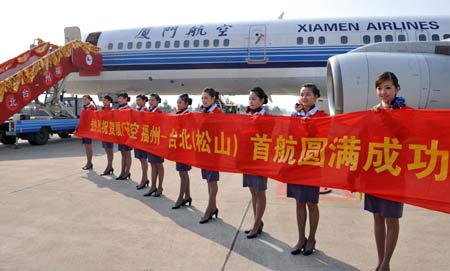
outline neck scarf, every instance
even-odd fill
[[[217,106],[217,104],[213,103],[215,104],[210,105],[212,106],[206,107],[202,105],[200,108],[203,113],[208,113],[213,111]]]
[[[182,114],[187,113],[189,109],[187,108],[181,111],[177,111],[176,114]]]
[[[297,112],[297,114],[295,115],[302,117],[307,117],[305,118],[312,116],[318,112],[318,108],[314,105],[312,106],[308,112],[306,112],[304,107],[300,104],[297,103],[295,107]]]
[[[264,114],[264,110],[263,107],[260,107],[256,109],[252,109],[248,106],[246,110],[246,113],[254,114],[257,113]]]
[[[385,102],[381,102],[380,106],[383,108],[388,109],[400,109],[404,107],[406,103],[405,104],[405,99],[402,97],[397,97],[397,96],[388,104],[383,103]]]

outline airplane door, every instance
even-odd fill
[[[252,64],[256,64],[265,63],[269,60],[266,55],[266,25],[252,25],[249,27],[248,48],[248,52],[247,63]]]
[[[418,64],[420,72],[420,94],[419,103],[417,108],[421,109],[423,108],[427,108],[429,97],[430,86],[429,69],[426,59],[421,55],[416,56],[418,60]]]

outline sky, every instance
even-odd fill
[[[71,26],[79,26],[83,34],[95,31],[159,25],[190,24],[216,22],[232,22],[276,19],[284,11],[284,19],[343,17],[359,17],[425,15],[450,15],[450,1],[446,0],[313,0],[280,0],[272,1],[250,0],[226,0],[221,1],[203,0],[168,0],[160,1],[156,0],[98,1],[88,0],[68,1],[53,0],[39,1],[24,0],[20,1],[2,1],[2,13],[0,20],[2,39],[0,47],[0,64],[28,49],[34,39],[39,38],[60,45],[64,42],[64,27]]]
[[[220,1],[204,0],[151,0],[103,1],[84,0],[72,1],[49,0],[43,1],[21,0],[23,1],[2,1],[2,13],[0,20],[2,39],[0,47],[0,64],[29,49],[29,45],[37,38],[59,45],[64,43],[64,27],[71,26],[79,26],[83,34],[96,31],[162,25],[210,23],[214,22],[231,22],[269,20],[277,19],[283,11],[285,19],[344,17],[416,16],[433,15],[450,15],[450,1],[446,0],[316,0],[279,0],[273,1],[251,0],[224,0]]]

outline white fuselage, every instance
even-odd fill
[[[249,89],[255,86],[260,86],[271,94],[297,94],[303,83],[316,83],[326,96],[326,70],[327,60],[331,57],[374,42],[390,42],[442,40],[450,37],[450,17],[393,18],[359,19],[355,18],[300,20],[281,20],[260,22],[177,25],[97,32],[88,35],[87,40],[100,47],[103,58],[103,70],[100,76],[90,77],[80,77],[77,72],[70,75],[65,84],[66,91],[70,93],[90,93],[95,94],[125,92],[131,94],[156,92],[162,94],[199,93],[206,87],[212,87],[224,94],[247,94]]]

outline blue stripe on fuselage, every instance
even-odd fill
[[[325,67],[328,58],[334,55],[347,52],[359,46],[312,46],[310,47],[278,47],[256,48],[229,48],[207,49],[184,49],[162,50],[145,50],[133,51],[129,50],[109,52],[103,53],[103,70],[107,71],[130,70],[155,70],[178,69],[205,69],[260,68],[301,67]],[[247,63],[249,58],[253,61],[261,61],[257,63]],[[264,64],[261,60],[265,60]]]
[[[167,70],[200,69],[242,69],[265,68],[301,68],[322,67],[326,67],[327,61],[305,61],[301,62],[268,62],[264,64],[233,63],[206,63],[186,64],[188,63],[180,64],[167,64],[133,65],[116,65],[104,66],[103,69],[105,71],[118,71],[141,70]]]

